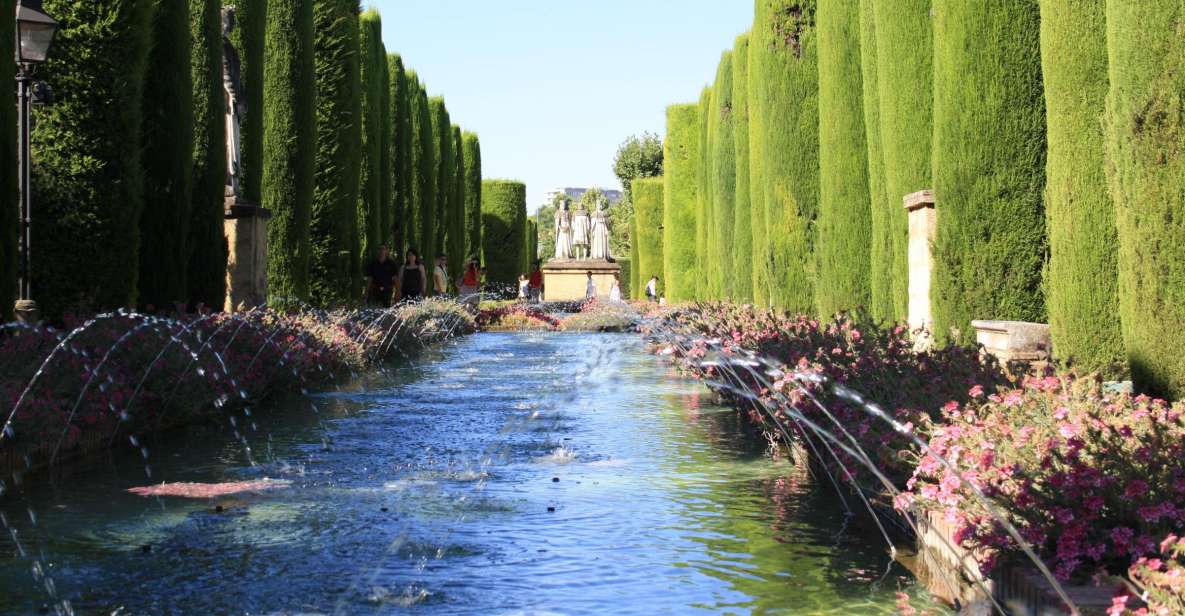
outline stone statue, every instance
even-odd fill
[[[603,260],[607,261],[611,260],[610,249],[610,232],[607,213],[603,209],[603,203],[598,201],[596,211],[593,213],[591,221],[591,250],[589,258],[593,260]]]
[[[589,235],[591,226],[589,212],[582,206],[580,206],[573,215],[572,230],[572,237],[573,257],[579,260],[587,259],[589,255],[589,249],[590,239]]]
[[[241,117],[247,112],[241,79],[241,65],[239,55],[229,38],[236,26],[234,6],[221,8],[223,47],[223,85],[226,102],[225,122],[227,155],[227,174],[226,193],[227,197],[240,195],[239,184],[241,173],[241,146],[240,133]]]
[[[568,210],[568,206],[565,201],[557,210],[555,215],[556,233],[556,237],[555,260],[570,260],[572,257],[572,232],[571,215]]]

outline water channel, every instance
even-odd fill
[[[250,457],[225,427],[195,429],[151,446],[149,480],[139,456],[102,458],[53,481],[42,480],[3,509],[32,557],[43,557],[59,596],[81,614],[373,614],[896,614],[897,591],[908,592],[915,606],[942,613],[873,535],[846,518],[830,487],[783,457],[770,457],[767,443],[733,412],[713,405],[705,388],[674,375],[633,336],[622,334],[489,333],[466,337],[421,353],[415,360],[312,398],[292,401],[286,408],[257,413]],[[10,543],[0,539],[0,613],[38,613],[48,603],[45,590]],[[280,489],[202,500],[132,495],[126,489],[162,481],[221,482],[266,479],[291,482]]]

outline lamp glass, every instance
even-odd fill
[[[17,22],[18,32],[18,61],[24,63],[41,63],[47,59],[57,28],[56,24],[37,21],[22,21]]]

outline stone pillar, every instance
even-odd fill
[[[246,310],[262,305],[267,302],[267,221],[271,213],[262,207],[246,204],[236,197],[228,196],[226,208],[224,225],[228,248],[227,277],[226,282],[227,294],[225,310],[231,312]]]
[[[933,268],[932,245],[936,229],[936,214],[934,193],[930,190],[923,190],[907,195],[903,198],[904,206],[908,213],[908,324],[913,331],[924,330],[917,338],[918,347],[927,347],[931,343],[933,322],[930,296]]]

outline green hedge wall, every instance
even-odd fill
[[[1185,91],[1185,45],[1180,28],[1185,21],[1185,8],[1179,1],[1151,0],[1139,2],[1107,1],[1107,32],[1110,87],[1106,106],[1107,148],[1111,190],[1117,213],[1120,315],[1133,378],[1140,389],[1177,398],[1185,397],[1185,327],[1185,240],[1185,117],[1182,113],[1182,101]]]
[[[1123,363],[1125,355],[1119,321],[1116,225],[1114,205],[1108,192],[1105,165],[1106,143],[1102,121],[1108,92],[1105,0],[1041,0],[1041,33],[1042,67],[1048,126],[1048,142],[1045,201],[1050,247],[1046,296],[1056,356],[1090,370],[1112,370]]]
[[[871,219],[867,148],[863,110],[860,38],[860,4],[852,2],[821,2],[817,14],[819,89],[819,183],[820,189],[818,229],[816,298],[817,314],[826,317],[841,311],[867,307],[870,301]]]
[[[262,190],[264,137],[263,119],[265,82],[264,73],[268,0],[236,0],[236,27],[230,37],[239,54],[241,79],[246,98],[246,111],[240,120],[240,186],[244,198],[251,203],[262,203]],[[221,39],[221,23],[218,30]]]
[[[665,268],[664,241],[664,191],[665,179],[661,177],[636,179],[632,184],[632,193],[634,200],[636,227],[637,231],[634,240],[638,248],[638,258],[633,261],[636,284],[634,297],[639,298],[643,297],[643,291],[652,276],[659,276],[661,284],[667,284]]]
[[[429,258],[434,259],[437,252],[447,252],[447,231],[451,213],[451,194],[454,177],[455,158],[452,149],[452,141],[451,120],[443,97],[436,96],[429,99],[430,116],[432,132],[434,159],[436,164],[434,172],[435,184],[434,190],[436,205],[433,226],[434,235],[433,244],[435,249]]]
[[[391,125],[390,136],[390,162],[392,182],[389,198],[390,227],[392,251],[401,255],[407,243],[407,217],[410,198],[411,162],[410,110],[408,96],[408,81],[405,67],[399,54],[388,54],[389,93],[388,106]]]
[[[9,88],[0,105],[0,322],[4,322],[13,317],[11,310],[17,294],[18,262],[19,243],[18,238],[16,131],[15,91]],[[0,57],[13,57],[14,33],[14,20],[3,20],[0,24]],[[13,84],[15,70],[13,62],[5,62],[0,68],[0,79],[5,83]],[[7,15],[15,13],[15,0],[0,0],[0,13]]]
[[[666,137],[663,142],[664,156],[663,256],[666,296],[671,301],[686,301],[695,299],[697,279],[696,268],[696,241],[697,181],[699,162],[699,108],[697,104],[670,105],[666,111]]]
[[[364,264],[373,258],[379,245],[384,242],[384,226],[383,177],[385,116],[389,113],[384,103],[389,86],[385,79],[386,56],[381,37],[381,16],[376,9],[370,8],[359,17],[360,37],[361,113],[361,144],[360,192],[357,207],[357,217],[360,236],[360,261]]]
[[[932,294],[935,332],[939,339],[950,339],[954,329],[964,341],[972,340],[971,319],[999,319],[1042,322],[1046,317],[1042,279],[1046,247],[1043,204],[1046,138],[1045,109],[1041,77],[1038,4],[1033,0],[1000,0],[987,4],[940,0],[935,3],[934,175],[939,214],[934,247],[934,284]]]
[[[636,264],[640,263],[640,253],[637,214],[636,206],[634,206],[634,215],[630,217],[629,223],[630,243],[630,254],[629,259],[632,264]],[[639,282],[636,276],[631,279],[630,290],[633,297],[638,297],[638,288]]]
[[[269,295],[273,298],[305,300],[309,294],[308,276],[311,202],[314,188],[316,143],[316,99],[312,0],[269,0],[267,17],[264,83],[265,94],[264,163],[262,186],[263,205],[271,211],[268,229],[268,275]]]
[[[461,277],[466,257],[467,239],[466,234],[465,169],[462,131],[459,126],[452,125],[452,151],[455,158],[452,170],[453,176],[450,193],[450,214],[448,222],[448,258],[450,277],[454,280]]]
[[[380,42],[378,59],[381,75],[379,103],[380,116],[379,139],[379,235],[380,242],[390,247],[394,240],[394,160],[392,148],[394,142],[393,121],[391,114],[391,90],[390,69],[386,47]]]
[[[696,234],[696,266],[695,270],[696,300],[708,300],[716,298],[716,283],[710,263],[712,252],[712,203],[713,191],[711,187],[711,150],[710,128],[712,87],[705,87],[701,93],[698,111],[698,160],[696,181],[697,185]]]
[[[723,52],[717,69],[716,80],[712,90],[712,107],[710,115],[710,152],[711,168],[710,172],[711,194],[710,263],[709,274],[712,278],[715,296],[724,299],[734,299],[733,266],[736,179],[735,138],[735,121],[733,97],[733,71],[732,50]]]
[[[190,31],[192,39],[191,71],[193,108],[192,193],[187,242],[187,291],[183,297],[193,304],[203,303],[214,310],[224,306],[227,257],[227,248],[224,232],[224,197],[226,178],[225,103],[222,78],[222,46],[220,0],[188,0],[190,7]]]
[[[415,190],[417,241],[412,244],[424,258],[431,261],[437,250],[435,228],[437,212],[436,161],[437,157],[433,130],[432,115],[426,90],[421,83],[412,99],[411,109],[414,135],[413,152],[415,179],[413,186]]]
[[[753,302],[754,267],[753,225],[750,194],[749,89],[749,34],[743,34],[736,39],[732,57],[733,73],[732,115],[734,124],[735,192],[731,280],[733,285],[733,299],[739,302]]]
[[[52,319],[68,309],[107,309],[128,306],[136,296],[139,236],[138,225],[143,202],[143,171],[141,149],[143,80],[148,56],[152,2],[148,0],[113,0],[103,3],[68,0],[45,0],[44,9],[61,23],[51,56],[38,73],[47,77],[56,94],[55,105],[35,108],[31,156],[36,162],[32,171],[33,295],[45,315]]]
[[[507,180],[482,180],[482,206],[484,255],[488,282],[513,284],[517,281],[522,260],[526,205],[526,185],[520,182]]]
[[[900,216],[904,213],[889,209],[896,205],[887,192],[881,130],[877,28],[874,0],[860,0],[860,36],[862,91],[870,198],[870,293],[869,314],[873,319],[890,322],[907,315],[898,312],[894,287],[895,266],[893,216]]]
[[[360,117],[361,89],[359,46],[360,28],[356,0],[330,0],[315,4],[315,66],[319,95],[317,99],[317,146],[315,187],[311,213],[310,289],[312,301],[317,305],[332,306],[360,299],[362,291],[361,270],[361,241],[357,215],[362,141]]]
[[[758,0],[754,25],[752,49],[759,49],[750,75],[751,97],[761,98],[760,113],[752,118],[751,131],[763,133],[758,152],[762,160],[761,176],[766,214],[767,242],[770,258],[770,290],[774,305],[796,312],[810,313],[814,309],[813,274],[814,229],[819,191],[818,166],[818,89],[815,20],[815,2],[798,0]]]
[[[932,0],[873,0],[875,11],[877,54],[877,77],[879,89],[881,141],[887,197],[881,216],[888,221],[892,251],[893,317],[903,321],[908,315],[908,220],[903,205],[903,196],[920,190],[933,188],[931,147],[933,130],[934,63]],[[887,260],[889,254],[874,253],[875,260]],[[885,240],[876,240],[874,246],[886,247]],[[978,126],[973,132],[984,130]]]
[[[761,152],[764,142],[760,128],[764,125],[766,112],[763,97],[757,95],[761,89],[756,68],[760,55],[766,52],[754,32],[750,32],[748,64],[747,98],[749,125],[748,133],[749,145],[748,163],[749,167],[749,195],[751,216],[753,297],[756,305],[769,306],[772,302],[770,287],[770,257],[765,202],[764,179]]]
[[[482,256],[482,236],[481,202],[482,182],[480,141],[477,134],[467,131],[463,133],[462,155],[464,166],[464,190],[467,246],[465,252],[467,256],[475,256],[480,260]]]

